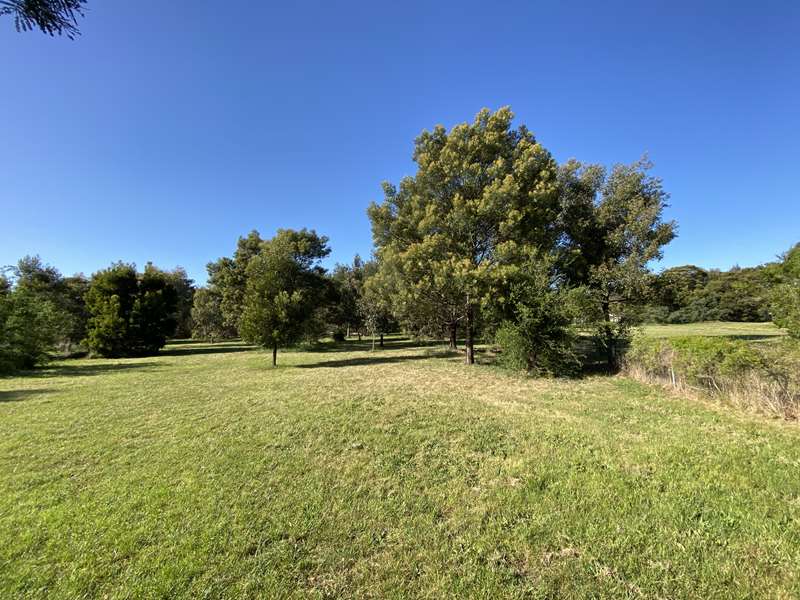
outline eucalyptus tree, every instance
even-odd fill
[[[555,242],[559,200],[556,162],[525,126],[512,129],[513,112],[507,107],[494,112],[485,109],[479,112],[472,123],[462,123],[449,130],[440,125],[429,131],[423,131],[415,142],[413,158],[417,165],[416,175],[402,179],[398,187],[385,183],[383,203],[370,205],[369,212],[377,258],[389,270],[410,306],[405,307],[412,315],[418,305],[452,307],[454,320],[463,328],[466,338],[465,361],[474,364],[474,338],[481,302],[492,294],[509,274],[520,267],[518,258],[535,249],[549,250]]]

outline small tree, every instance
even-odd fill
[[[363,291],[364,265],[359,255],[355,255],[352,265],[337,264],[329,276],[333,287],[333,298],[327,311],[327,317],[337,331],[346,331],[348,336],[354,331],[358,336],[360,342],[361,332],[364,321],[360,308],[360,302]]]
[[[59,334],[60,316],[57,307],[51,302],[25,289],[10,289],[5,278],[0,277],[0,371],[12,371],[18,369],[29,369],[46,362]]]
[[[364,266],[365,278],[359,303],[359,310],[367,330],[371,333],[373,349],[376,335],[379,335],[379,346],[384,348],[384,335],[389,332],[391,327],[395,324],[391,310],[390,294],[381,276],[377,263],[373,260],[368,262]]]
[[[328,255],[327,239],[305,229],[301,231],[279,230],[274,238],[265,242],[259,253],[250,260],[246,272],[247,281],[244,299],[244,309],[240,323],[240,333],[245,341],[272,349],[272,365],[277,365],[277,348],[298,342],[302,337],[325,290],[324,270],[319,266],[318,261]]]

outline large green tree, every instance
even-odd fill
[[[91,317],[88,324],[87,344],[92,352],[107,357],[142,356],[154,354],[165,345],[167,338],[175,331],[175,312],[177,301],[177,293],[166,273],[149,264],[141,274],[137,273],[135,266],[119,262],[93,275],[85,298]]]
[[[424,132],[416,139],[413,157],[417,165],[417,173],[400,181],[399,189],[385,183],[383,203],[370,205],[369,210],[377,256],[412,305],[419,301],[426,314],[437,304],[453,307],[454,317],[466,334],[465,361],[474,364],[474,341],[480,305],[519,264],[518,258],[533,249],[551,248],[557,234],[555,226],[558,212],[557,166],[552,157],[525,127],[512,128],[513,113],[507,107],[494,112],[485,109],[479,112],[472,123],[464,123],[447,130],[442,126]]]
[[[58,338],[61,322],[59,310],[52,301],[25,288],[13,288],[5,277],[0,276],[0,372],[12,371],[18,369],[29,369],[46,361]]]
[[[51,311],[50,323],[54,326],[54,343],[62,352],[69,353],[82,341],[85,335],[88,313],[83,297],[88,287],[88,281],[80,274],[65,278],[56,268],[44,263],[39,256],[25,256],[11,269],[17,290],[25,293],[42,303],[49,303]]]
[[[244,297],[244,309],[241,317],[239,331],[245,341],[263,346],[272,350],[272,364],[276,366],[278,348],[295,343],[302,338],[326,291],[325,271],[318,262],[330,253],[325,236],[318,236],[315,231],[279,230],[274,238],[263,242],[257,255],[250,260],[246,269],[246,285]]]
[[[222,313],[224,318],[225,326],[233,328],[238,332],[240,328],[240,323],[244,308],[244,301],[247,283],[247,268],[251,259],[259,253],[264,242],[258,231],[253,230],[245,237],[239,237],[237,247],[232,258],[224,257],[207,265],[208,276],[208,287],[220,295]]]
[[[583,165],[576,161],[569,161],[561,167],[559,175],[561,194],[562,266],[572,285],[583,285],[587,291],[584,317],[588,325],[594,327],[610,368],[616,367],[620,341],[626,337],[631,321],[630,307],[646,302],[650,286],[649,262],[662,258],[662,247],[675,237],[675,222],[665,222],[662,217],[668,196],[663,189],[661,180],[648,174],[651,164],[645,158],[630,165],[615,165],[610,172],[597,165]]]

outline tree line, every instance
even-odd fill
[[[493,111],[481,110],[472,122],[423,131],[414,142],[415,173],[396,184],[383,183],[384,198],[368,207],[374,246],[372,257],[325,271],[321,262],[331,253],[327,238],[311,230],[281,230],[266,240],[256,231],[240,238],[232,255],[208,263],[208,285],[197,289],[181,268],[166,272],[149,263],[141,273],[132,264],[118,262],[91,276],[65,277],[36,257],[22,259],[0,283],[0,368],[30,368],[58,349],[65,353],[76,347],[101,356],[141,356],[157,352],[170,337],[194,337],[213,341],[235,337],[271,349],[273,365],[279,348],[329,335],[336,339],[367,334],[383,342],[383,334],[400,329],[416,337],[444,338],[455,351],[461,339],[465,363],[474,364],[476,340],[492,341],[505,365],[535,373],[569,374],[580,368],[577,340],[592,340],[610,367],[615,367],[633,325],[648,319],[683,323],[693,320],[773,320],[800,337],[800,245],[770,265],[721,273],[686,265],[654,274],[650,268],[676,234],[676,223],[662,219],[668,196],[647,160],[607,167],[570,160],[560,165],[524,125],[514,128],[511,109]]]

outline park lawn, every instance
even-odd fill
[[[694,336],[728,337],[738,339],[757,341],[770,341],[779,340],[787,333],[770,322],[756,323],[732,322],[716,322],[706,322],[682,324],[669,324],[661,325],[657,324],[645,325],[637,329],[646,336],[662,338]]]
[[[388,349],[370,352],[368,343],[347,343],[324,352],[280,352],[278,369],[270,368],[270,356],[237,343],[172,345],[157,358],[67,361],[33,374],[0,380],[0,598],[98,598],[448,597],[798,597],[800,591],[800,428],[683,398],[617,376],[569,380],[524,379],[486,366],[468,367],[436,350],[394,340]]]

